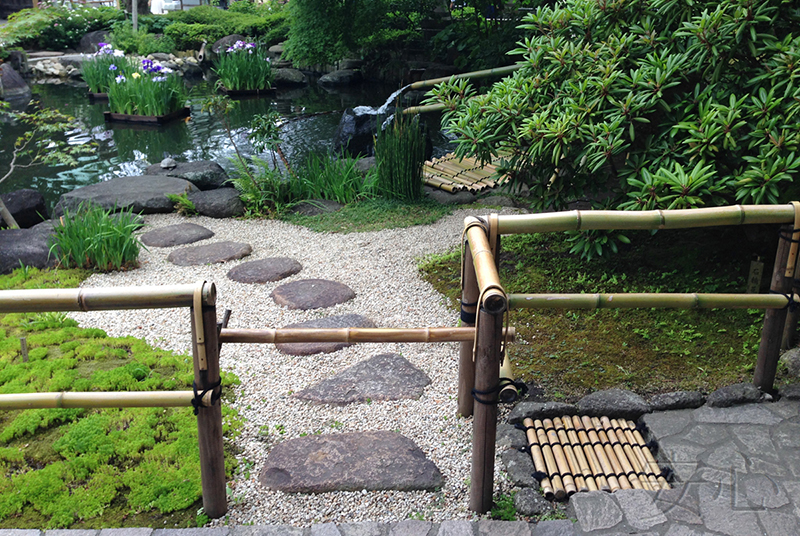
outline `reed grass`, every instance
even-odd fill
[[[374,196],[377,176],[373,170],[368,171],[365,176],[358,168],[358,159],[350,158],[337,158],[332,154],[324,155],[311,152],[307,157],[301,172],[294,180],[295,190],[299,196],[305,199],[323,199],[335,201],[342,204],[348,204],[356,201]]]
[[[73,212],[66,209],[59,225],[54,228],[53,241],[51,245],[51,254],[55,253],[61,266],[68,268],[80,268],[109,271],[138,267],[138,257],[142,244],[134,233],[139,226],[136,215],[129,211],[123,211],[116,213],[112,210],[105,210],[96,206],[87,206],[82,204]]]
[[[271,60],[268,55],[268,50],[264,45],[238,41],[215,58],[213,70],[219,77],[219,81],[226,89],[239,91],[244,90],[258,90],[271,88],[272,80],[272,71]]]
[[[110,111],[114,113],[153,116],[165,115],[178,110],[186,104],[186,91],[182,80],[169,69],[163,69],[149,60],[142,60],[142,69],[136,68],[131,72],[118,74],[108,89]]]
[[[423,193],[422,170],[425,152],[425,134],[417,116],[410,116],[400,113],[396,113],[393,121],[384,128],[378,128],[375,146],[378,179],[377,187],[381,195],[389,198],[407,201],[416,201],[422,198]]]
[[[137,67],[137,62],[127,57],[115,55],[113,51],[104,53],[105,47],[97,53],[82,63],[82,76],[89,87],[89,91],[93,93],[107,93],[117,76],[122,73],[131,73],[136,71]]]

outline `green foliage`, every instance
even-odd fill
[[[521,57],[519,71],[497,83],[485,95],[473,96],[464,86],[451,83],[433,93],[430,101],[447,105],[443,126],[458,136],[458,156],[476,156],[484,160],[493,155],[506,155],[503,171],[509,171],[516,182],[529,184],[537,209],[561,209],[574,200],[606,196],[605,206],[629,210],[694,207],[727,203],[778,203],[800,167],[796,152],[800,138],[800,89],[796,84],[800,59],[800,18],[792,4],[775,0],[760,2],[697,2],[624,0],[608,6],[589,0],[566,0],[551,7],[541,7],[523,19],[524,37],[511,53]]]
[[[293,189],[299,199],[325,199],[335,201],[342,204],[348,204],[374,195],[376,174],[373,168],[364,176],[358,168],[358,159],[342,157],[337,159],[333,154],[321,155],[312,153],[307,156],[303,170],[297,176],[290,179],[293,184]]]
[[[425,153],[425,134],[417,116],[413,117],[398,112],[390,124],[378,129],[375,145],[378,178],[377,187],[381,194],[389,198],[413,202],[421,199],[423,194],[422,169]]]
[[[111,25],[116,21],[124,19],[124,12],[111,7],[51,6],[41,9],[25,9],[9,16],[9,24],[0,29],[0,44],[7,46],[19,46],[27,48],[38,48],[48,50],[58,50],[75,47],[87,32],[110,29]]]
[[[423,200],[417,203],[408,203],[382,198],[364,200],[350,204],[335,212],[311,216],[306,216],[294,214],[287,217],[288,222],[304,226],[316,232],[343,233],[377,231],[385,229],[402,228],[418,225],[428,225],[451,213],[450,207],[428,200]]]
[[[137,66],[137,62],[131,58],[124,57],[114,54],[114,51],[109,45],[81,64],[82,76],[89,87],[89,91],[93,93],[107,93],[110,86],[118,74],[123,72],[127,73],[134,72]]]
[[[177,22],[164,29],[164,35],[172,39],[175,45],[178,50],[199,50],[204,42],[213,43],[226,35],[226,33],[223,28],[212,24],[190,24]]]
[[[237,41],[226,50],[219,53],[214,60],[214,70],[219,77],[219,81],[223,87],[229,90],[257,90],[270,88],[272,81],[272,67],[266,46],[253,43],[245,43],[241,41]]]
[[[173,39],[180,50],[199,49],[204,40],[210,45],[225,36],[235,34],[256,38],[268,45],[282,41],[288,33],[288,10],[278,3],[266,3],[247,7],[238,7],[227,10],[221,10],[213,6],[200,6],[184,11],[174,11],[166,16],[174,23],[164,29],[165,34]],[[248,4],[243,1],[235,4]]]
[[[177,48],[174,40],[170,37],[163,34],[163,28],[160,33],[150,33],[157,32],[157,28],[152,28],[144,21],[140,19],[138,32],[133,31],[132,23],[126,20],[116,24],[110,37],[111,42],[118,48],[129,54],[134,54],[145,56],[155,53],[171,53]],[[162,16],[155,20],[172,22]]]
[[[168,69],[164,69],[150,61],[146,59],[132,71],[124,72],[120,69],[115,70],[116,75],[113,83],[108,87],[109,107],[112,113],[117,113],[152,116],[165,115],[174,112],[185,106],[187,95],[182,78]]]
[[[491,511],[491,517],[494,519],[508,521],[516,521],[516,510],[514,504],[514,497],[517,492],[513,492],[507,495],[504,494],[499,496],[494,502]]]
[[[168,199],[172,202],[177,213],[183,216],[192,216],[198,214],[194,204],[188,197],[186,193],[183,193],[178,195],[174,194],[165,194]]]
[[[65,267],[89,268],[104,271],[108,271],[136,267],[138,263],[138,256],[141,244],[134,232],[138,227],[137,216],[128,211],[124,211],[117,213],[94,206],[81,205],[74,213],[65,209],[62,224],[55,227],[51,252],[57,254],[60,264]]]

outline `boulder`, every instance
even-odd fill
[[[29,228],[47,219],[48,217],[44,198],[40,192],[32,189],[24,189],[0,195],[0,197],[20,228]],[[7,227],[7,225],[0,216],[0,227]]]
[[[509,449],[502,452],[500,456],[508,477],[514,485],[522,487],[535,488],[539,488],[539,483],[532,475],[536,471],[530,454],[514,449]]]
[[[520,403],[515,406],[508,416],[508,422],[511,424],[522,424],[525,418],[538,419],[551,419],[568,415],[577,415],[577,407],[571,404],[551,401],[542,403],[525,401]]]
[[[195,186],[190,182],[180,178],[163,176],[130,176],[128,177],[119,177],[102,182],[78,188],[62,195],[53,212],[53,217],[57,218],[63,215],[65,209],[75,211],[81,203],[91,203],[106,209],[114,209],[118,210],[129,209],[135,213],[144,214],[174,212],[173,204],[165,195],[172,194],[178,195],[196,191]]]
[[[477,196],[465,190],[455,193],[451,193],[435,188],[425,186],[424,188],[425,196],[443,205],[454,205],[469,204],[475,202]]]
[[[649,401],[652,411],[662,411],[684,409],[692,409],[700,407],[705,403],[706,399],[702,393],[695,391],[679,391],[655,395]]]
[[[204,191],[194,192],[187,196],[190,201],[194,204],[195,208],[200,215],[216,218],[230,218],[242,216],[244,213],[244,205],[240,198],[239,193],[235,188],[221,188],[220,189]]]
[[[109,43],[108,31],[102,30],[100,31],[95,31],[85,34],[80,41],[77,48],[77,52],[84,54],[93,54],[99,51],[99,43]]]
[[[173,55],[168,53],[159,53],[158,52],[150,54],[151,59],[155,60],[159,62],[172,62],[177,58]]]
[[[780,363],[787,367],[789,375],[794,378],[800,377],[800,348],[792,348],[783,353],[780,358]]]
[[[273,78],[273,85],[278,86],[283,86],[304,85],[308,84],[307,77],[299,70],[291,68],[277,68],[272,70]]]
[[[596,392],[586,396],[579,401],[577,405],[580,414],[592,417],[606,416],[610,418],[620,418],[632,420],[636,420],[642,415],[651,411],[649,404],[639,395],[630,391],[618,389],[610,389]]]
[[[514,501],[515,510],[520,514],[524,516],[534,516],[543,515],[552,512],[553,508],[552,504],[543,497],[537,490],[530,488],[526,488],[515,494]],[[566,535],[567,533],[560,533]]]
[[[7,274],[23,265],[38,268],[45,268],[55,265],[55,256],[50,256],[49,238],[52,232],[52,225],[46,223],[27,229],[6,229],[0,230],[0,274]]]
[[[145,175],[163,175],[180,178],[189,181],[200,190],[211,190],[221,188],[226,184],[229,179],[227,174],[221,166],[215,162],[211,161],[197,161],[195,162],[178,162],[175,167],[167,168],[163,168],[161,163],[148,166],[145,171]]]
[[[365,176],[372,168],[376,167],[376,156],[362,158],[357,160],[355,166],[357,170]]]
[[[365,106],[360,106],[355,108],[349,108],[344,111],[334,136],[333,143],[334,151],[338,153],[347,153],[353,156],[372,156],[374,152],[373,138],[377,130],[377,125],[385,119],[385,115],[379,115],[376,109]]]
[[[21,75],[8,64],[0,64],[0,98],[9,101],[29,101],[31,97],[31,90]]]
[[[331,72],[324,75],[318,79],[318,85],[325,85],[334,86],[351,85],[362,81],[362,77],[360,70],[351,69],[343,69]]]
[[[766,395],[751,383],[741,383],[723,387],[711,393],[707,399],[707,405],[711,407],[729,407],[749,403],[761,402],[767,400]]]
[[[30,72],[30,67],[28,64],[28,59],[26,53],[21,50],[10,50],[8,52],[7,63],[20,74],[26,74]]]

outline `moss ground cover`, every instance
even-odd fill
[[[752,379],[763,317],[762,310],[682,310],[644,309],[638,310],[567,311],[551,310],[512,310],[510,323],[517,328],[518,343],[510,346],[511,361],[519,376],[542,387],[547,398],[573,400],[590,391],[613,387],[628,388],[643,394],[693,388],[708,392],[721,386]],[[502,238],[501,279],[509,293],[672,292],[745,292],[749,263],[755,254],[767,260],[761,292],[766,292],[774,251],[769,251],[778,233],[764,232],[765,240],[748,241],[742,229],[698,230],[632,234],[633,242],[615,255],[586,262],[569,253],[571,244],[564,234],[517,235]],[[441,292],[450,297],[454,310],[460,293],[458,251],[429,261],[421,266],[422,274]]]
[[[0,494],[0,528],[91,528],[125,526],[195,526],[201,490],[196,420],[190,408],[134,408],[97,410],[55,409],[7,411],[0,413]],[[134,391],[190,389],[192,380],[191,357],[153,348],[139,338],[110,338],[100,329],[83,329],[73,320],[60,313],[0,315],[0,393],[62,391]],[[89,272],[75,270],[44,271],[19,269],[7,276],[0,276],[0,290],[26,288],[75,287]],[[232,438],[240,425],[235,413],[223,405],[226,438]],[[20,336],[27,339],[30,360],[22,362]],[[236,468],[232,452],[226,452],[226,468],[229,473]],[[223,386],[237,383],[237,377],[223,374]]]
[[[380,198],[360,201],[347,205],[337,212],[312,216],[291,215],[286,217],[289,222],[307,227],[318,232],[348,233],[355,232],[363,232],[430,224],[451,213],[451,208],[431,201],[422,201],[415,203],[408,203]]]

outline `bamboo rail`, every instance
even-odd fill
[[[501,67],[464,73],[440,78],[424,80],[412,83],[406,88],[410,90],[417,90],[432,87],[440,83],[468,78],[485,78],[495,76],[504,76],[512,73],[521,68],[521,64]]]
[[[510,309],[564,309],[579,310],[645,308],[705,309],[726,308],[780,309],[785,308],[789,302],[786,296],[779,294],[720,294],[698,293],[631,293],[609,294],[597,293],[593,294],[508,294],[508,304]]]
[[[494,255],[485,228],[486,224],[477,218],[469,217],[465,221],[466,233],[473,260],[477,282],[480,291],[479,306],[485,308],[490,314],[498,314],[504,312],[507,308],[507,299],[500,281]]]
[[[276,344],[310,342],[375,343],[397,342],[418,343],[463,342],[473,342],[475,337],[475,327],[446,327],[442,328],[289,328],[267,329],[221,329],[219,336],[220,343],[272,343]],[[510,342],[514,339],[516,332],[514,328],[509,328],[503,332]]]
[[[0,394],[0,409],[5,410],[39,409],[46,408],[110,408],[133,407],[182,407],[191,406],[195,394],[191,391],[143,391],[139,392],[63,392]],[[207,393],[202,399],[203,406],[211,406],[211,393]]]

